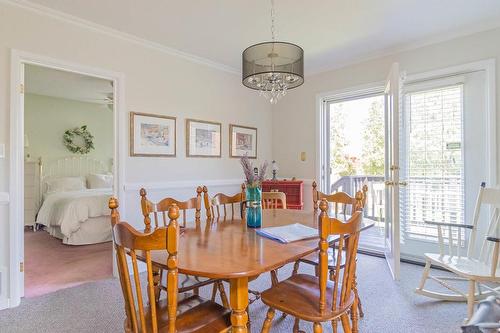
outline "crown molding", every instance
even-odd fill
[[[493,30],[500,28],[500,22],[488,22],[472,27],[466,28],[451,32],[440,34],[439,35],[422,39],[413,42],[405,43],[395,46],[372,52],[369,54],[362,56],[355,57],[348,61],[340,62],[336,64],[322,66],[312,70],[306,71],[307,76],[313,76],[344,68],[355,65],[374,60],[390,56],[424,47],[433,45],[469,36],[476,34]]]
[[[240,71],[232,67],[170,47],[127,33],[99,24],[56,10],[25,0],[0,0],[0,3],[11,5],[23,9],[67,23],[86,29],[116,38],[139,45],[181,58],[191,62],[203,65],[235,75],[240,75]]]

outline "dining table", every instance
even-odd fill
[[[181,234],[178,244],[178,271],[183,274],[229,281],[230,289],[230,301],[232,330],[236,333],[247,332],[248,315],[246,310],[249,303],[249,281],[263,273],[272,271],[297,260],[318,250],[318,238],[309,239],[287,243],[282,243],[262,236],[256,233],[256,229],[247,227],[245,220],[237,216],[224,218],[200,220],[189,223]],[[310,211],[283,209],[269,209],[262,212],[262,228],[288,225],[298,223],[318,229],[319,211]],[[152,264],[163,269],[167,269],[167,261],[168,255],[166,251],[152,251]],[[364,230],[374,225],[372,220],[364,219],[360,230]],[[329,241],[333,244],[339,237],[332,237]]]

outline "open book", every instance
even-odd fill
[[[256,230],[256,233],[264,237],[271,239],[276,240],[282,243],[289,243],[291,242],[319,237],[318,230],[298,223],[287,225],[284,226],[263,228]]]

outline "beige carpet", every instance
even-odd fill
[[[59,239],[52,237],[45,231],[25,231],[25,296],[28,298],[47,294],[58,290],[76,286],[86,283],[112,278],[112,242],[90,245],[76,246],[64,245]]]
[[[360,332],[379,333],[396,333],[409,332],[413,333],[458,332],[461,323],[466,314],[466,306],[462,303],[439,302],[414,294],[413,291],[419,280],[422,267],[402,263],[402,281],[395,283],[390,278],[385,261],[379,258],[359,255],[359,287],[366,316],[360,321]],[[122,332],[124,315],[123,301],[118,281],[113,278],[104,281],[89,283],[72,288],[68,288],[43,296],[23,300],[21,305],[17,308],[0,311],[0,333],[20,332],[48,332],[52,333],[67,332]],[[267,309],[259,300],[251,306],[252,332],[260,332],[261,325]],[[284,320],[275,320],[271,332],[292,332],[293,319],[288,317]],[[265,274],[250,284],[253,289],[263,290],[270,285],[269,274]],[[279,272],[280,280],[288,276],[292,268],[289,264]],[[301,323],[301,328],[311,333],[311,324]],[[210,294],[210,288],[202,288],[202,294],[206,295]],[[324,332],[331,332],[330,325],[323,324]],[[311,269],[301,265],[301,271],[311,273]]]

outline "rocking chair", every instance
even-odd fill
[[[429,297],[449,301],[467,301],[468,313],[468,321],[472,317],[474,310],[474,303],[491,295],[500,295],[500,286],[491,287],[484,283],[500,283],[499,253],[500,243],[499,237],[500,203],[500,189],[485,188],[485,183],[482,183],[479,192],[474,213],[472,225],[435,222],[426,222],[427,224],[437,226],[439,249],[439,253],[425,253],[426,263],[420,283],[415,293]],[[478,235],[478,227],[481,209],[489,207],[490,216],[489,225],[485,236]],[[442,293],[424,289],[427,279],[431,279],[453,292],[451,293]],[[438,277],[430,275],[431,264],[445,269],[454,273],[459,276]],[[460,253],[462,229],[471,230],[467,252],[465,256]],[[465,293],[447,283],[446,280],[455,280],[468,281],[468,292]],[[448,253],[445,253],[445,245],[443,233],[443,228],[447,228],[448,248]],[[457,240],[454,245],[453,231],[456,230]],[[476,250],[476,242],[481,242],[480,251]]]

